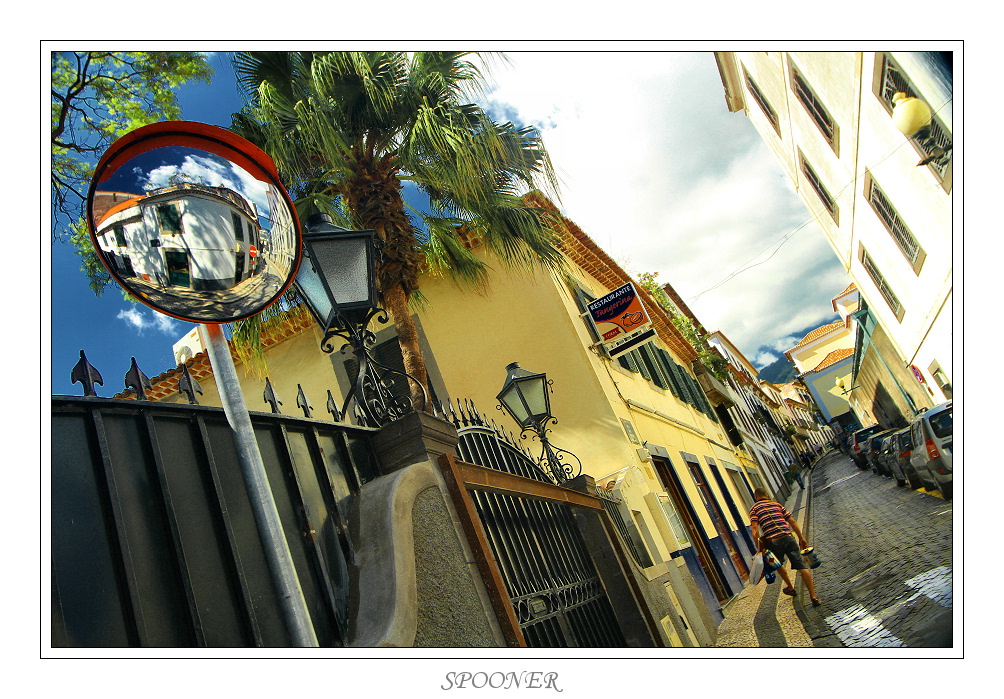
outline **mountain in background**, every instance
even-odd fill
[[[785,356],[781,356],[775,361],[762,369],[757,376],[758,379],[764,381],[774,384],[781,384],[788,383],[794,380],[797,375],[797,371],[794,366]]]
[[[776,348],[783,345],[779,340],[772,345],[760,345],[759,354],[774,354],[778,358],[763,368],[757,376],[758,379],[775,384],[789,383],[797,377],[798,373],[796,367]],[[832,316],[810,325],[783,338],[788,341],[787,347],[793,347],[803,338],[813,330],[833,322],[839,318],[839,314],[833,314]]]

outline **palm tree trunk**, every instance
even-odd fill
[[[383,291],[383,298],[385,306],[392,319],[397,333],[405,371],[422,385],[409,381],[412,402],[417,410],[432,412],[428,397],[428,383],[426,367],[419,343],[417,328],[409,308],[407,296],[402,285],[399,284]]]
[[[429,403],[427,372],[419,343],[418,332],[408,304],[411,293],[417,288],[420,263],[415,231],[406,214],[399,178],[390,158],[374,161],[367,159],[357,162],[354,176],[348,179],[340,188],[357,224],[364,228],[374,230],[377,238],[382,244],[382,262],[377,272],[377,282],[384,306],[393,321],[398,336],[405,371],[422,385],[409,381],[412,402],[416,409],[431,412],[432,407]]]

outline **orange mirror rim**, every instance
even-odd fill
[[[273,161],[264,151],[245,139],[225,129],[197,122],[183,121],[166,121],[138,128],[117,139],[104,154],[95,168],[88,194],[86,215],[89,232],[95,251],[100,250],[93,219],[93,199],[99,185],[110,177],[124,164],[134,157],[158,148],[182,146],[207,151],[236,164],[258,180],[270,182],[279,191],[293,218],[295,233],[295,254],[288,279],[269,302],[250,313],[225,319],[209,320],[188,317],[164,309],[141,298],[136,299],[160,313],[188,322],[215,324],[231,322],[255,315],[279,299],[294,281],[302,258],[302,239],[300,223],[294,205],[279,177]],[[129,286],[98,252],[101,263],[114,279],[128,291]]]

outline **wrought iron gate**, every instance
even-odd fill
[[[533,647],[617,647],[627,645],[624,636],[577,524],[572,506],[531,492],[525,497],[489,489],[468,486],[468,490],[498,566],[517,621],[527,645]],[[554,482],[514,440],[493,424],[489,424],[469,402],[464,406],[442,407],[442,412],[454,422],[459,433],[458,457],[464,461],[554,486]]]

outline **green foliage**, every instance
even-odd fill
[[[204,54],[192,52],[54,52],[51,56],[52,77],[51,90],[51,162],[52,234],[54,242],[70,240],[83,260],[82,270],[88,275],[92,289],[99,295],[111,280],[101,267],[87,241],[86,228],[81,228],[88,188],[97,160],[115,139],[138,127],[159,121],[179,119],[180,111],[175,92],[179,86],[193,80],[209,82],[212,72]]]
[[[713,351],[705,339],[698,331],[692,319],[680,312],[672,302],[658,281],[658,273],[646,273],[637,274],[637,280],[640,286],[649,291],[657,304],[671,316],[672,322],[698,354],[698,358],[711,374],[721,381],[725,381],[727,374],[727,361]]]

